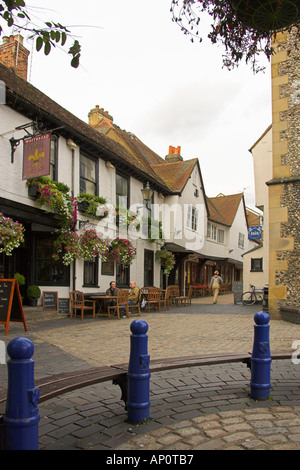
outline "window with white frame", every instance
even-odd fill
[[[225,231],[222,229],[218,229],[217,232],[217,239],[218,243],[223,244],[224,244],[225,235]]]
[[[244,249],[245,243],[245,235],[241,233],[239,233],[238,242],[238,247]]]
[[[215,225],[209,222],[207,228],[207,237],[221,244],[224,244],[225,240],[225,232],[224,230],[219,228]]]
[[[195,231],[197,231],[198,227],[199,212],[196,208],[191,205],[188,206],[187,217],[187,224],[186,222],[187,227]]]
[[[217,227],[209,222],[208,225],[207,235],[209,239],[216,240],[217,228]]]
[[[97,171],[96,170],[97,166],[96,161],[82,155],[80,157],[80,193],[86,193],[96,195],[97,191],[96,175]]]

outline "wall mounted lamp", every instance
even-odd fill
[[[148,181],[146,184],[146,187],[142,189],[141,190],[143,197],[143,201],[144,201],[147,208],[149,209],[149,204],[151,200],[153,194],[153,190],[151,190],[149,183]]]

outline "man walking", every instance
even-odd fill
[[[210,283],[210,288],[212,288],[213,294],[213,303],[216,305],[219,292],[219,290],[220,286],[223,282],[222,278],[219,276],[219,272],[217,271],[215,271]]]

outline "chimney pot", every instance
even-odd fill
[[[0,46],[0,62],[4,64],[8,68],[13,69],[17,75],[23,79],[27,80],[28,61],[28,57],[30,53],[23,45],[23,40],[22,36],[18,34],[19,35],[12,35],[8,37],[3,37],[3,42]]]
[[[183,159],[181,155],[180,156],[181,149],[180,145],[176,148],[172,146],[169,146],[169,153],[165,158],[165,159],[168,163],[175,162],[183,161]]]

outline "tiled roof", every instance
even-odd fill
[[[198,160],[194,159],[176,162],[167,162],[148,147],[133,134],[124,130],[108,121],[93,127],[78,118],[25,80],[16,75],[14,71],[0,64],[0,79],[5,83],[7,104],[34,121],[37,120],[47,126],[47,130],[62,126],[58,133],[67,138],[72,138],[83,150],[92,152],[94,155],[110,161],[118,168],[126,168],[136,177],[143,181],[150,180],[150,185],[156,185],[156,189],[166,194],[181,192],[184,188],[192,171]],[[120,136],[120,142],[105,135],[111,128]],[[126,145],[121,145],[122,138]]]
[[[182,192],[190,176],[192,171],[197,163],[198,159],[193,159],[176,162],[171,162],[169,163],[165,162],[158,165],[153,165],[153,169],[154,169],[156,173],[172,191],[177,192]]]
[[[246,211],[248,223],[249,228],[251,226],[259,226],[260,224],[260,215],[257,213],[251,211],[246,208]]]
[[[237,193],[239,194],[225,196],[221,195],[217,197],[211,198],[207,198],[208,205],[209,209],[209,218],[210,220],[224,225],[231,226],[236,214],[241,201],[243,198],[243,193]]]
[[[134,134],[121,129],[118,126],[114,125],[114,130],[127,145],[132,151],[132,155],[134,156],[136,160],[142,163],[147,170],[152,176],[152,177],[157,179],[161,184],[165,185],[166,183],[154,169],[154,167],[157,163],[159,165],[165,163],[165,160],[158,155],[148,147]]]
[[[71,138],[84,149],[90,149],[96,156],[99,155],[106,160],[110,160],[117,166],[127,165],[128,169],[134,173],[138,172],[140,179],[146,180],[152,177],[158,185],[164,184],[158,179],[153,171],[149,172],[149,164],[144,160],[136,157],[119,143],[109,138],[86,123],[75,116],[25,80],[21,79],[10,69],[0,63],[0,79],[4,82],[6,90],[6,103],[11,107],[22,113],[34,121],[38,120],[48,127],[48,129],[55,128],[61,126],[64,128],[58,131],[67,138]],[[169,188],[165,187],[160,188],[168,194]]]
[[[185,161],[172,162],[168,162],[157,154],[147,146],[134,134],[125,130],[114,124],[108,119],[102,116],[102,120],[94,127],[99,131],[104,133],[114,139],[111,129],[113,127],[115,133],[117,134],[119,141],[124,143],[127,149],[130,149],[133,157],[138,161],[142,163],[150,174],[163,185],[167,186],[172,192],[181,192],[184,188],[193,169],[198,160],[194,159]]]

